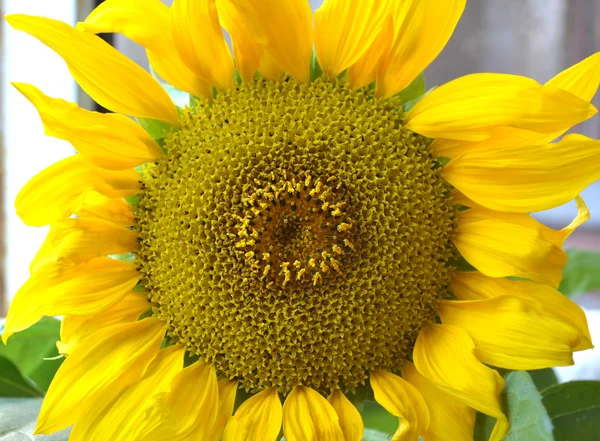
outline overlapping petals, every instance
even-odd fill
[[[399,441],[413,441],[418,439],[419,435],[426,433],[430,425],[430,415],[428,406],[419,391],[411,384],[404,379],[389,372],[381,371],[376,371],[371,374],[371,384],[375,396],[375,400],[391,414],[400,418],[400,424],[398,429],[392,439]]]
[[[403,373],[405,379],[418,390],[426,402],[430,415],[430,421],[429,428],[421,434],[425,441],[445,441],[449,439],[456,441],[472,441],[473,437],[473,429],[476,414],[475,410],[457,400],[419,373],[412,363],[407,361],[404,366]]]
[[[183,358],[185,351],[181,344],[160,350],[149,366],[141,379],[125,389],[111,401],[96,401],[84,418],[76,423],[69,437],[70,441],[99,441],[103,440],[122,441],[129,441],[134,440],[141,429],[140,422],[147,418],[147,409],[152,400],[168,391],[174,378],[183,368]]]
[[[505,147],[480,149],[466,152],[451,161],[442,171],[445,179],[469,198],[480,205],[498,211],[526,213],[547,210],[563,204],[575,198],[588,186],[600,178],[600,169],[597,165],[600,160],[600,141],[590,139],[581,135],[568,135],[559,143],[522,147]]]
[[[487,367],[477,358],[475,345],[467,332],[461,328],[440,324],[434,324],[420,333],[415,346],[413,356],[415,365],[419,373],[457,400],[465,405],[496,418],[497,422],[491,435],[490,441],[500,441],[508,431],[509,424],[506,417],[503,413],[500,398],[500,393],[504,386],[504,381],[497,371]]]
[[[492,137],[494,129],[503,126],[534,131],[540,133],[553,133],[564,130],[594,115],[597,111],[589,102],[559,88],[547,85],[543,86],[529,78],[506,74],[481,73],[463,76],[433,90],[414,106],[407,116],[406,125],[410,130],[432,138],[443,138],[467,141],[482,141]],[[514,151],[509,152],[514,155]]]
[[[333,76],[337,75],[358,61],[373,43],[377,36],[382,30],[390,14],[392,1],[386,0],[373,2],[357,0],[325,0],[323,4],[314,14],[315,27],[314,34],[314,42],[316,54],[321,67],[326,74]]]
[[[139,381],[147,367],[158,352],[165,333],[165,324],[157,318],[148,318],[134,323],[117,325],[102,329],[86,340],[86,344],[77,347],[61,366],[55,376],[42,405],[35,432],[39,434],[47,434],[63,429],[77,422],[96,401],[113,399],[127,387]]]
[[[308,82],[310,78],[310,56],[312,48],[312,14],[309,3],[303,0],[264,0],[259,2],[252,0],[228,0],[235,9],[247,26],[252,39],[260,44],[282,69],[302,82]]]
[[[33,86],[20,83],[12,83],[36,108],[44,124],[46,135],[69,141],[78,152],[89,162],[101,168],[112,170],[123,170],[130,169],[144,163],[156,160],[163,156],[161,149],[142,127],[131,119],[120,114],[108,114],[86,111],[75,104],[59,99],[49,97]]]
[[[61,321],[60,339],[57,343],[57,347],[60,354],[68,355],[73,351],[74,347],[99,330],[113,325],[134,322],[145,312],[151,309],[151,305],[146,295],[132,291],[127,294],[118,302],[113,306],[102,312],[92,315],[64,315]]]
[[[284,404],[283,411],[283,432],[286,440],[295,441],[309,441],[313,440],[334,441],[344,441],[344,435],[339,424],[339,420],[336,412],[332,405],[321,395],[317,392],[310,388],[302,386],[297,386],[289,394]]]
[[[395,8],[392,13],[394,31],[389,54],[383,56],[382,64],[378,72],[377,95],[383,98],[387,98],[405,89],[437,56],[442,50],[450,38],[465,8],[466,0],[448,0],[441,2],[434,0],[411,0],[395,2]]]
[[[66,265],[83,263],[98,257],[129,253],[137,248],[137,235],[135,231],[102,219],[83,218],[74,218],[52,224],[49,232],[43,244],[31,263],[29,272],[34,273],[43,266],[52,262]]]
[[[55,163],[35,176],[21,189],[15,201],[15,206],[17,213],[24,223],[31,226],[41,226],[65,219],[77,211],[85,199],[86,193],[92,190],[110,198],[115,198],[131,196],[136,194],[140,187],[138,174],[132,169],[117,171],[106,170],[93,166],[87,162],[79,155],[75,155]]]
[[[567,129],[549,133],[540,133],[533,131],[504,126],[492,129],[490,138],[483,141],[473,142],[439,138],[433,141],[430,148],[434,154],[445,157],[452,158],[456,157],[463,153],[473,150],[491,148],[513,147],[545,144],[550,142],[562,135]],[[600,84],[600,52],[589,57],[565,70],[546,83],[546,85],[559,88],[572,94],[590,103]]]
[[[184,347],[163,347],[166,324],[157,318],[140,318],[152,307],[147,296],[136,287],[140,276],[135,265],[109,257],[137,250],[134,209],[123,199],[140,192],[140,175],[133,168],[164,156],[158,144],[129,116],[152,118],[179,127],[178,111],[161,85],[153,77],[93,34],[117,32],[144,46],[155,72],[174,87],[207,100],[213,99],[213,87],[220,91],[234,87],[236,78],[250,84],[258,74],[270,80],[280,80],[286,73],[304,84],[311,79],[312,48],[327,79],[346,76],[346,86],[357,88],[375,84],[376,99],[388,99],[408,87],[445,47],[464,10],[466,0],[424,0],[390,1],[326,0],[313,18],[307,0],[176,0],[170,8],[158,0],[106,0],[75,28],[52,19],[16,15],[6,18],[14,28],[31,34],[60,55],[84,90],[98,103],[118,114],[91,113],[72,103],[46,96],[32,85],[14,83],[18,90],[37,107],[48,135],[69,141],[80,154],[59,162],[36,175],[19,194],[14,206],[26,225],[50,225],[50,232],[31,265],[31,277],[16,295],[5,324],[3,340],[37,322],[43,316],[64,315],[58,349],[66,357],[44,401],[36,433],[49,433],[73,425],[72,441],[162,441],[276,441],[282,430],[287,441],[361,441],[365,427],[358,409],[339,389],[327,397],[301,384],[282,398],[275,388],[264,389],[243,402],[232,417],[238,386],[236,379],[218,379],[215,367],[201,360],[184,367]],[[442,323],[428,325],[417,337],[412,363],[405,361],[402,376],[377,370],[369,374],[376,401],[400,421],[395,441],[471,441],[476,410],[497,419],[490,441],[500,441],[509,429],[499,398],[505,382],[491,366],[512,369],[534,369],[571,364],[573,352],[593,347],[584,312],[556,290],[566,261],[564,240],[590,217],[579,193],[600,178],[600,141],[573,134],[554,144],[547,144],[597,112],[590,103],[600,83],[600,52],[567,69],[544,85],[524,77],[502,74],[475,74],[460,78],[429,92],[407,113],[404,128],[434,140],[430,147],[434,155],[452,158],[440,173],[454,188],[454,202],[460,206],[453,242],[459,252],[477,271],[457,273],[451,287],[457,300],[441,300],[437,312]],[[575,198],[579,213],[569,226],[557,231],[537,222],[529,213],[555,207]],[[235,64],[221,27],[231,36]]]
[[[38,269],[16,294],[4,326],[3,337],[4,342],[14,333],[26,329],[37,322],[44,316],[56,316],[65,314],[80,315],[91,315],[104,311],[124,298],[135,286],[139,278],[139,274],[135,265],[102,257],[78,265],[64,262],[49,262]]]
[[[229,48],[224,38],[219,21],[215,0],[175,0],[171,9],[171,17],[170,24],[172,37],[176,48],[181,58],[194,73],[208,83],[225,90],[233,85],[234,67]]]
[[[26,32],[38,39],[55,51],[65,60],[73,76],[83,89],[99,104],[116,112],[139,117],[155,118],[176,125],[180,124],[175,106],[166,91],[144,70],[97,36],[81,32],[62,22],[48,18],[20,15],[10,15],[5,18],[13,28]]]
[[[170,8],[159,0],[105,0],[83,22],[78,24],[79,29],[96,34],[101,33],[120,33],[146,48],[150,63],[159,76],[175,87],[197,96],[208,98],[212,96],[211,85],[191,71],[181,58],[176,48],[170,32],[164,32],[170,28]]]
[[[282,405],[276,390],[271,388],[258,393],[246,400],[238,409],[235,414],[229,421],[225,429],[223,436],[223,441],[255,440],[258,441],[276,441],[282,427],[283,415]]]

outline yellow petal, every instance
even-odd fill
[[[387,60],[391,47],[394,34],[394,24],[391,15],[384,24],[381,30],[371,45],[359,59],[348,69],[347,79],[352,88],[359,88],[367,86],[377,79],[379,71]]]
[[[559,242],[561,246],[563,245],[565,240],[577,229],[584,224],[590,219],[590,212],[588,208],[583,199],[579,195],[575,198],[577,210],[577,215],[575,219],[567,226],[558,232],[559,234]]]
[[[546,134],[541,134],[536,132],[509,127],[500,127],[493,130],[490,138],[481,142],[466,142],[444,139],[436,139],[431,146],[432,151],[437,155],[452,158],[456,157],[464,152],[475,149],[499,147],[513,147],[546,144],[559,137],[564,133],[566,129]],[[597,90],[600,83],[600,53],[596,53],[562,72],[546,83],[546,85],[564,90],[590,103]]]
[[[434,324],[420,333],[413,352],[414,363],[419,373],[462,403],[497,419],[490,441],[500,441],[508,431],[509,424],[502,411],[499,395],[504,386],[504,381],[498,372],[483,365],[475,355],[475,345],[467,332],[459,328],[447,325]]]
[[[65,60],[73,76],[82,88],[99,104],[115,112],[140,117],[152,118],[168,122],[173,125],[180,125],[176,108],[166,92],[144,69],[138,66],[107,43],[97,36],[79,31],[62,22],[48,18],[13,14],[6,16],[6,20],[14,28],[30,34],[55,51]]]
[[[570,67],[557,75],[545,84],[565,90],[589,102],[594,96],[598,88],[600,81],[600,52],[597,52],[578,63]]]
[[[600,160],[600,141],[577,137],[568,137],[557,143],[538,146],[490,148],[468,151],[450,162],[443,170],[444,178],[469,198],[480,205],[494,210],[512,212],[533,212],[546,210],[563,204],[575,198],[585,188],[600,178],[600,169],[597,165]]]
[[[523,226],[537,231],[542,239],[552,243],[557,247],[562,249],[565,240],[578,228],[589,220],[590,216],[590,212],[582,198],[578,195],[576,198],[577,215],[569,225],[560,230],[555,230],[542,224],[528,214],[522,213],[511,213],[492,210],[487,209],[469,199],[455,189],[453,193],[453,199],[455,203],[468,207],[474,208],[470,212],[470,217],[472,221],[478,220],[499,219],[515,224],[519,224]]]
[[[177,51],[170,33],[165,31],[170,27],[170,8],[159,0],[105,0],[88,16],[84,22],[78,24],[78,29],[93,33],[120,33],[146,48],[150,63],[159,76],[172,85],[193,95],[210,98],[212,94],[211,85],[194,74],[182,60]]]
[[[507,369],[519,370],[538,369],[573,364],[572,351],[581,341],[577,330],[569,325],[541,314],[526,302],[516,297],[503,296],[490,299],[469,301],[441,301],[438,307],[438,312],[444,324],[459,327],[468,332],[476,345],[476,357],[484,363]]]
[[[84,196],[80,207],[75,209],[75,213],[80,217],[94,217],[109,221],[124,226],[132,226],[134,222],[135,216],[131,207],[125,200],[118,198],[109,198],[95,191],[87,191]]]
[[[234,72],[233,61],[219,22],[215,0],[175,0],[171,9],[171,34],[177,50],[182,59],[195,74],[207,82],[225,90],[232,86]]]
[[[225,429],[223,436],[223,441],[277,441],[282,425],[282,406],[276,389],[271,388],[262,391],[246,400],[237,410],[235,414],[229,421]]]
[[[444,138],[468,141],[482,141],[491,137],[495,128],[505,126],[535,131],[541,133],[551,133],[569,128],[573,125],[595,114],[597,109],[586,101],[556,87],[544,86],[529,78],[506,74],[481,73],[464,76],[448,83],[430,92],[409,111],[406,120],[406,127],[413,131],[432,138]]]
[[[234,407],[236,394],[238,386],[237,380],[220,380],[218,383],[219,407],[217,417],[212,430],[209,435],[205,439],[205,441],[218,441],[222,439],[224,429],[232,415]]]
[[[358,410],[345,395],[344,393],[339,390],[335,390],[328,398],[329,403],[331,404],[338,416],[340,426],[344,436],[344,441],[362,441],[364,430],[364,424],[361,416]]]
[[[233,49],[236,62],[236,67],[243,81],[249,83],[253,81],[257,70],[267,78],[273,80],[277,80],[284,72],[264,49],[260,44],[255,41],[244,20],[230,0],[217,0],[217,5],[219,16],[221,23],[231,36]]]
[[[160,350],[141,379],[127,388],[114,401],[104,401],[99,397],[94,407],[89,409],[85,416],[76,423],[70,434],[69,441],[132,441],[146,418],[146,411],[157,395],[167,392],[173,379],[183,368],[184,346],[178,345],[169,347]]]
[[[454,239],[454,244],[463,257],[472,265],[484,274],[493,277],[517,276],[543,282],[557,287],[562,278],[562,270],[567,260],[566,254],[555,240],[557,232],[544,226],[527,214],[497,212],[479,207],[475,207],[458,213],[458,225]]]
[[[301,82],[308,82],[310,78],[310,61],[312,46],[312,13],[309,3],[305,0],[263,0],[259,2],[252,0],[229,0],[245,22],[255,41],[262,45],[280,67]]]
[[[403,370],[403,375],[407,382],[416,388],[423,397],[429,409],[431,420],[428,430],[422,434],[425,441],[445,441],[449,439],[453,441],[473,441],[473,432],[476,414],[475,410],[457,401],[453,397],[424,377],[419,373],[412,363],[406,361]]]
[[[393,42],[388,61],[381,72],[377,87],[377,95],[384,98],[390,97],[406,88],[440,53],[450,38],[465,8],[466,0],[447,0],[440,2],[436,0],[409,0],[396,2],[394,14],[394,33]]]
[[[205,440],[214,428],[217,416],[219,404],[218,385],[215,371],[211,366],[203,362],[197,362],[180,371],[172,382],[170,391],[163,396],[148,410],[146,426],[142,428],[135,440],[174,441]]]
[[[344,441],[344,436],[341,430],[337,414],[332,405],[322,396],[311,388],[303,386],[297,386],[289,394],[285,401],[283,408],[283,429],[284,437],[289,441],[311,441],[315,440],[324,441]]]
[[[91,218],[73,218],[52,224],[49,232],[43,244],[31,263],[30,270],[33,274],[42,266],[49,262],[69,264],[86,262],[97,257],[127,253],[136,249],[137,243],[137,232],[101,219]]]
[[[78,346],[60,367],[52,382],[42,405],[35,432],[37,434],[46,434],[61,430],[73,424],[86,414],[87,409],[95,407],[95,398],[102,394],[103,399],[107,399],[109,395],[116,396],[128,386],[138,381],[158,352],[165,333],[165,325],[160,319],[149,318],[135,323],[116,325],[100,330],[87,339],[85,345]]]
[[[139,175],[133,170],[111,171],[92,166],[78,155],[61,160],[36,175],[21,189],[15,201],[15,206],[17,213],[24,223],[30,226],[42,226],[60,220],[65,219],[72,215],[81,204],[87,191],[94,190],[108,197],[115,198],[135,195],[139,190]]]
[[[142,314],[150,309],[151,305],[145,295],[132,291],[125,295],[118,303],[106,310],[97,314],[88,316],[74,315],[66,315],[61,319],[60,340],[57,345],[60,354],[70,354],[77,345],[95,332],[99,330],[113,325],[127,323],[136,321]]]
[[[92,112],[79,108],[76,104],[59,99],[49,97],[33,86],[21,83],[12,83],[37,109],[44,125],[46,135],[69,141],[82,157],[94,165],[108,170],[122,170],[132,168],[149,161],[153,161],[163,156],[161,149],[142,127],[131,119],[123,115]]]
[[[371,374],[371,383],[376,401],[390,413],[400,419],[400,425],[393,437],[394,441],[416,441],[420,435],[424,434],[428,429],[430,425],[430,414],[426,403],[419,391],[412,385],[402,378],[386,371],[376,371]]]
[[[107,258],[99,258],[80,265],[51,262],[43,266],[31,276],[14,297],[4,326],[3,339],[5,343],[10,335],[28,328],[45,316],[56,316],[65,314],[82,315],[92,315],[106,310],[124,298],[135,286],[140,277],[135,265]]]
[[[526,280],[513,281],[502,278],[491,278],[475,271],[473,272],[457,272],[452,287],[457,298],[461,300],[479,300],[490,299],[502,296],[511,296],[516,297],[525,302],[531,307],[536,309],[536,313],[544,315],[567,324],[579,331],[581,338],[580,344],[576,346],[573,350],[582,350],[592,348],[591,336],[589,331],[585,314],[580,307],[555,289],[545,284]]]
[[[367,50],[381,31],[390,12],[390,0],[373,1],[353,0],[325,0],[322,5],[314,14],[314,43],[317,57],[324,73],[333,77],[345,70],[357,61]]]

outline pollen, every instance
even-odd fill
[[[301,384],[326,393],[339,386],[350,391],[366,381],[371,371],[401,369],[421,329],[436,320],[437,303],[447,295],[454,268],[449,263],[456,252],[452,246],[456,215],[449,188],[440,175],[440,166],[427,150],[428,140],[405,129],[397,101],[376,99],[368,89],[350,90],[343,82],[321,79],[306,85],[286,77],[279,81],[258,80],[218,94],[213,101],[200,101],[181,111],[182,127],[166,136],[167,156],[142,170],[143,180],[135,227],[141,240],[137,254],[143,286],[154,306],[154,314],[167,322],[170,342],[184,344],[188,352],[212,364],[222,378],[237,379],[248,390],[256,391],[272,386],[284,393]]]

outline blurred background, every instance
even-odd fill
[[[429,88],[469,73],[490,71],[526,75],[543,83],[565,68],[600,50],[600,0],[468,0],[466,10],[456,31],[443,53],[428,69],[425,76]],[[49,165],[74,152],[68,143],[44,136],[42,125],[34,108],[10,86],[10,81],[33,83],[48,95],[74,101],[87,108],[94,109],[95,105],[73,82],[65,65],[59,57],[33,38],[11,29],[3,22],[0,32],[2,65],[1,76],[1,130],[2,142],[0,196],[3,209],[0,215],[0,317],[5,315],[12,296],[27,278],[29,262],[46,234],[46,228],[26,228],[14,213],[13,202],[20,188],[34,175]],[[47,16],[73,24],[83,19],[102,0],[2,0],[2,14],[19,13]],[[592,219],[569,239],[567,246],[600,250],[600,182],[586,190],[583,195],[592,213]],[[123,36],[105,36],[108,41],[142,66],[149,65],[144,50]],[[567,205],[536,216],[548,225],[557,228],[567,225],[575,215],[574,204]],[[578,297],[577,301],[589,310],[590,326],[600,327],[600,293],[593,293]],[[576,128],[578,132],[594,138],[600,138],[600,115]],[[313,8],[317,8],[323,0],[309,0]],[[600,94],[593,102],[600,108]],[[600,372],[595,371],[588,375],[600,377]],[[588,358],[594,354],[577,354]],[[171,0],[162,0],[169,5]]]

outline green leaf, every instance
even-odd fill
[[[543,369],[528,371],[538,390],[541,392],[548,388],[558,384],[558,380],[552,368],[546,368],[548,369]]]
[[[573,381],[548,388],[543,393],[543,402],[554,426],[554,436],[556,441],[596,441],[600,432],[600,381]]]
[[[37,417],[41,406],[42,400],[38,398],[2,398],[0,401],[0,440],[5,441],[67,441],[70,433],[70,428],[51,435],[43,435],[33,436]]]
[[[600,253],[594,251],[573,249],[567,250],[568,260],[563,272],[563,279],[559,287],[559,291],[568,297],[591,292],[596,290],[600,290]]]
[[[505,412],[509,419],[511,427],[503,441],[521,441],[525,440],[546,441],[553,441],[552,424],[542,402],[542,398],[529,374],[523,371],[511,371],[504,376],[506,384],[501,396]],[[478,413],[474,433],[474,441],[487,441],[495,423],[494,419]]]
[[[14,334],[9,340],[7,346],[0,342],[0,355],[13,363],[21,374],[34,382],[40,390],[46,391],[56,372],[62,363],[64,359],[44,360],[46,358],[52,358],[59,355],[56,344],[60,337],[60,321],[52,318],[44,318],[33,326],[21,332]]]
[[[0,397],[40,397],[44,395],[32,382],[22,376],[18,369],[11,361],[4,357],[0,357]]]
[[[310,82],[314,81],[323,75],[323,72],[317,58],[316,53],[313,48],[311,57],[310,70]]]
[[[421,74],[414,79],[409,86],[402,91],[396,95],[403,103],[407,103],[417,99],[425,94],[426,90],[426,86],[423,72]]]

